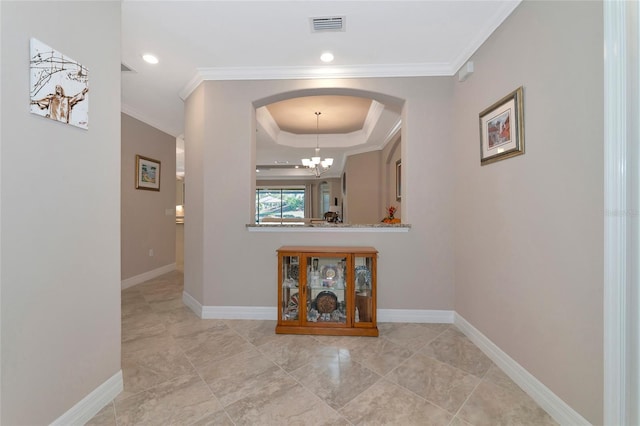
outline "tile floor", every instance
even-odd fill
[[[122,291],[122,366],[125,390],[90,421],[89,425],[447,425],[455,426],[484,425],[551,425],[556,423],[453,325],[384,323],[379,324],[380,338],[275,335],[275,321],[226,320],[201,320],[182,304],[183,274],[173,272]]]

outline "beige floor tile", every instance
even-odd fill
[[[443,333],[424,347],[420,352],[426,355],[437,359],[478,377],[483,377],[493,364],[491,360],[478,348],[461,332],[454,328],[450,328]]]
[[[451,422],[449,425],[450,426],[472,426],[472,425],[456,416]]]
[[[140,302],[140,301],[145,302],[144,298],[139,290],[138,286],[135,286],[121,291],[121,304]]]
[[[497,385],[483,381],[471,395],[458,414],[460,418],[475,426],[528,425],[545,426],[558,424],[530,398],[527,394],[520,390],[512,391]]]
[[[351,422],[356,425],[384,425],[423,426],[448,425],[452,417],[448,412],[430,403],[401,387],[386,380],[382,380],[347,404],[340,412]]]
[[[175,298],[164,300],[160,300],[152,301],[148,302],[153,311],[156,312],[161,313],[165,311],[169,311],[184,307],[184,304],[180,296]]]
[[[123,355],[143,350],[159,350],[176,345],[175,339],[167,333],[161,333],[159,334],[146,337],[142,337],[122,343],[121,348]]]
[[[182,300],[182,292],[176,284],[172,283],[159,283],[153,286],[142,288],[140,292],[148,303],[178,299]]]
[[[414,352],[418,350],[450,327],[448,324],[433,324],[427,323],[423,324],[409,323],[382,323],[378,325],[381,338],[384,337],[400,346],[408,349]]]
[[[271,339],[265,344],[258,346],[258,350],[282,368],[289,372],[293,371],[305,365],[316,361],[325,358],[335,359],[341,355],[338,349],[334,347],[322,345],[314,339],[309,336],[293,335],[277,335],[275,338]]]
[[[197,370],[224,407],[244,397],[249,390],[268,386],[272,382],[285,378],[287,374],[278,366],[255,349],[238,354],[228,359],[208,364]]]
[[[351,351],[352,357],[366,367],[381,375],[385,375],[410,357],[413,353],[408,349],[402,347],[383,337],[375,339],[365,338],[362,344],[355,348]]]
[[[207,319],[201,319],[194,315],[189,317],[185,315],[182,321],[178,322],[173,322],[167,323],[167,329],[169,333],[176,338],[187,338],[191,335],[195,335],[201,332],[208,331],[228,331],[229,329],[223,320]],[[174,310],[168,311],[170,314],[178,310]],[[178,320],[173,316],[171,320]]]
[[[250,350],[253,346],[247,342],[236,333],[226,327],[222,329],[214,328],[183,336],[176,338],[176,341],[190,361],[197,367],[216,361],[226,359],[243,352]]]
[[[234,422],[230,418],[223,410],[208,414],[194,423],[189,426],[235,426]]]
[[[274,335],[277,322],[275,321],[236,320],[226,320],[227,325],[254,345],[259,346],[271,340]]]
[[[202,321],[191,309],[183,305],[175,309],[164,311],[162,313],[162,319],[166,325],[171,325],[189,321],[193,324]]]
[[[494,364],[491,367],[484,376],[483,381],[495,384],[504,388],[511,391],[517,392],[522,390],[510,377]]]
[[[448,424],[452,426],[478,426],[486,424],[553,424],[550,418],[496,366],[482,358],[480,351],[451,324],[379,323],[380,337],[275,335],[275,321],[227,320],[202,320],[182,303],[183,277],[182,272],[172,272],[122,291],[122,364],[125,391],[88,423],[93,426],[114,425],[283,425],[377,425]]]
[[[113,403],[109,403],[90,420],[85,426],[116,426],[116,415],[114,405]]]
[[[149,304],[140,296],[143,301],[130,302],[122,304],[121,311],[121,316],[124,320],[124,318],[147,314],[152,314],[153,310]]]
[[[479,383],[480,379],[470,374],[466,373],[447,364],[421,354],[416,354],[386,376],[389,380],[408,389],[432,403],[452,413],[456,412]]]
[[[208,387],[199,376],[195,375],[179,377],[150,389],[139,393],[122,400],[116,400],[116,409],[118,426],[135,425],[186,425],[201,419],[206,415],[220,411],[222,407],[212,394]]]
[[[146,314],[133,315],[128,317],[122,318],[122,331],[121,338],[123,343],[139,339],[166,333],[166,329],[160,317],[154,313],[144,313]]]
[[[261,425],[271,425],[275,426],[286,425],[314,426],[319,425],[348,425],[349,422],[311,393],[306,390],[289,377],[285,377],[279,380],[274,380],[265,387],[251,390],[241,399],[226,407],[226,411],[237,426],[246,425],[250,426]]]
[[[129,353],[124,353],[122,357],[122,367],[124,382],[124,390],[118,397],[120,400],[131,395],[150,388],[179,376],[191,374],[195,374],[195,370],[182,351],[176,344],[159,349],[158,348],[144,349]]]
[[[296,370],[291,373],[303,386],[312,392],[336,410],[342,407],[374,384],[381,376],[357,363],[349,357],[319,359]]]

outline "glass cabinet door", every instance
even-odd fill
[[[375,290],[373,284],[374,258],[367,256],[354,256],[354,292],[355,300],[354,323],[369,323],[373,322],[374,308],[373,304],[374,292]]]
[[[341,257],[305,256],[306,274],[306,322],[321,325],[347,325],[347,286],[348,278],[346,274],[347,268],[347,257]]]
[[[300,260],[299,256],[285,256],[282,256],[281,268],[282,286],[281,294],[282,298],[280,302],[281,306],[281,317],[283,321],[297,321],[299,318],[299,305],[300,299],[299,288],[300,266]]]

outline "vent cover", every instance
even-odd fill
[[[345,31],[345,16],[334,16],[332,17],[320,17],[310,18],[311,24],[312,32],[343,31]]]
[[[121,72],[135,72],[134,70],[123,63],[121,63]]]

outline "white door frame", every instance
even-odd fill
[[[604,154],[605,166],[604,187],[605,191],[604,291],[604,425],[640,425],[638,409],[640,379],[638,346],[639,342],[640,305],[638,285],[639,243],[639,165],[638,122],[639,104],[638,73],[639,69],[638,10],[638,1],[604,0],[604,62],[605,66],[604,97]]]

